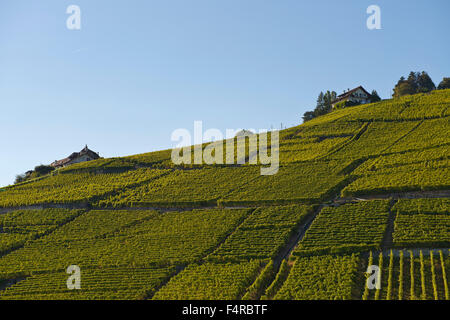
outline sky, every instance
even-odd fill
[[[15,175],[65,157],[87,145],[104,157],[122,156],[171,148],[177,143],[170,140],[173,130],[185,128],[193,132],[194,120],[203,121],[203,129],[267,129],[298,125],[304,112],[313,109],[319,92],[323,90],[334,90],[339,93],[346,89],[362,85],[369,91],[375,89],[382,98],[389,98],[398,79],[412,71],[427,71],[437,85],[444,76],[450,76],[450,43],[448,33],[450,29],[450,0],[421,1],[391,0],[310,0],[144,0],[111,1],[103,0],[43,0],[37,1],[1,0],[0,8],[0,187],[13,183]],[[369,30],[365,22],[370,15],[365,10],[371,5],[379,5],[381,12],[381,29]],[[65,12],[70,5],[77,5],[81,11],[81,30],[67,29],[66,22],[70,15]]]

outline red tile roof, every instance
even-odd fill
[[[71,154],[71,155],[63,159],[54,161],[51,165],[51,166],[56,167],[60,167],[65,165],[69,163],[75,159],[80,157],[84,155],[88,155],[90,157],[95,160],[96,159],[100,158],[99,154],[89,149],[86,144],[86,146],[79,152],[75,152]]]
[[[362,86],[360,86],[353,89],[343,93],[343,94],[337,96],[336,100],[335,100],[331,103],[334,104],[338,102],[346,99],[359,89],[360,89],[368,95],[369,98],[371,95],[370,93],[365,90]]]

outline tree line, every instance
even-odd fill
[[[397,98],[405,95],[409,95],[419,93],[425,93],[430,92],[434,90],[449,89],[450,87],[450,78],[446,77],[445,76],[439,84],[437,88],[434,83],[430,77],[425,71],[419,72],[415,72],[411,71],[406,79],[402,76],[399,80],[395,86],[393,90],[393,98]]]
[[[314,118],[331,112],[332,108],[332,103],[337,99],[337,92],[328,90],[325,93],[320,91],[319,97],[318,95],[316,106],[314,110],[305,112],[303,116],[303,122],[309,121]],[[376,90],[373,90],[370,97],[370,102],[376,102],[381,100]]]
[[[42,164],[35,167],[34,170],[27,171],[27,172],[22,174],[16,175],[15,179],[14,184],[20,183],[28,180],[46,175],[55,170],[56,169],[52,167],[47,165],[42,165]]]
[[[402,76],[393,89],[392,98],[398,98],[405,95],[409,95],[419,93],[426,93],[435,90],[450,89],[450,77],[444,77],[437,87],[435,85],[426,71],[419,72],[415,72],[411,71],[407,78]],[[337,99],[337,92],[328,90],[324,92],[321,91],[317,99],[316,107],[312,111],[308,111],[303,114],[303,122],[309,121],[316,117],[326,114],[332,111],[332,103]],[[371,95],[369,99],[371,103],[380,101],[381,99],[376,90],[372,90]]]

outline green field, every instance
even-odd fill
[[[339,300],[352,298],[352,288],[354,284],[353,276],[357,271],[358,257],[353,255],[349,256],[334,257],[332,256],[325,255],[320,256],[301,258],[296,260],[288,277],[283,285],[273,299],[294,300]]]
[[[365,290],[363,297],[364,300],[449,300],[448,278],[447,275],[450,264],[449,252],[446,250],[436,250],[429,252],[420,251],[416,252],[405,250],[404,251],[386,252],[383,257],[380,264],[380,254],[374,254],[372,258],[375,264],[381,266],[381,285],[379,290]],[[361,290],[364,290],[364,283],[360,281]]]
[[[233,155],[222,154],[236,161],[231,165],[206,162],[178,165],[171,161],[171,150],[85,162],[57,170],[51,174],[0,189],[0,299],[353,299],[377,300],[418,299],[449,299],[450,193],[450,89],[340,109],[279,132],[279,146],[269,145],[266,151],[270,154],[279,153],[280,167],[275,175],[261,175],[261,159],[253,157],[248,147]],[[365,285],[367,265],[381,266],[381,290],[369,290]],[[81,269],[81,290],[68,290],[66,268],[77,264]],[[230,144],[237,152],[237,139],[230,139]],[[199,147],[208,151],[213,145],[206,143]]]
[[[436,247],[450,247],[450,212],[449,199],[418,199],[410,200],[402,199],[394,206],[393,210],[397,212],[393,235],[394,244],[399,247],[427,247],[431,248]]]
[[[346,204],[336,208],[332,207],[327,207],[322,210],[306,233],[294,254],[303,255],[311,252],[326,252],[349,251],[367,250],[371,248],[380,248],[385,233],[388,220],[389,201],[383,200],[370,201],[352,204]]]

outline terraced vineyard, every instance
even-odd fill
[[[247,205],[270,204],[303,203],[319,202],[333,195],[340,186],[347,181],[345,176],[340,173],[348,163],[344,163],[336,161],[320,161],[308,163],[296,164],[280,167],[278,173],[274,175],[260,176],[241,186],[219,200],[219,204],[224,205]]]
[[[297,126],[279,132],[279,147],[258,148],[272,154],[279,152],[280,167],[275,175],[261,175],[262,160],[247,148],[238,155],[223,153],[222,157],[236,160],[232,166],[202,160],[200,164],[174,164],[171,160],[172,149],[119,158],[101,159],[72,165],[45,176],[0,189],[0,299],[361,299],[366,300],[449,299],[450,195],[450,90],[436,90],[429,94],[420,94],[337,110]],[[382,285],[378,290],[366,287],[366,270],[371,264],[379,267]],[[81,268],[81,289],[69,290],[66,284],[69,275],[65,271],[72,264]],[[211,152],[213,145],[204,143],[200,148]],[[237,139],[230,139],[235,151]],[[255,134],[248,139],[262,138]]]
[[[296,260],[289,275],[284,284],[275,296],[274,299],[300,300],[323,299],[329,300],[344,299],[352,299],[353,274],[357,271],[358,258],[354,255],[350,256],[339,256],[335,257],[327,255],[322,255]]]
[[[160,290],[155,294],[154,299],[175,299],[179,300],[184,299],[214,299],[227,300],[240,298],[245,292],[246,288],[250,286],[258,275],[262,265],[260,261],[255,260],[249,262],[218,264],[205,263],[201,265],[193,264],[174,277]]]
[[[324,208],[308,230],[294,253],[297,255],[308,255],[312,252],[338,252],[366,250],[381,247],[383,238],[387,228],[389,205],[389,201],[385,200],[376,200],[372,201],[343,205],[336,208],[330,207]]]
[[[400,251],[397,250],[384,253],[382,261],[380,263],[380,254],[374,256],[381,268],[380,290],[365,290],[363,297],[364,300],[450,300],[447,274],[450,263],[449,251],[445,250],[433,250],[424,252],[421,250],[415,252],[406,250]]]
[[[45,273],[33,275],[13,286],[8,288],[0,294],[0,299],[29,300],[68,299],[72,300],[79,299],[85,300],[106,299],[142,299],[151,294],[167,279],[176,272],[174,268],[132,268],[121,267],[117,268],[83,268],[82,277],[83,281],[81,290],[68,291],[66,284],[68,274],[64,272],[59,272]]]
[[[21,246],[30,240],[32,240],[49,233],[78,216],[83,212],[82,210],[52,209],[48,209],[44,210],[19,210],[0,215],[0,253],[4,253],[10,250]]]
[[[398,247],[402,246],[407,247],[450,247],[450,206],[449,199],[423,199],[405,200],[401,199],[393,208],[397,213],[393,235],[394,244]]]
[[[212,210],[198,210],[182,212],[169,212],[160,214],[155,211],[91,211],[81,216],[52,233],[33,242],[28,242],[21,248],[10,253],[0,259],[1,276],[6,277],[16,274],[27,275],[38,272],[65,270],[69,265],[76,264],[82,267],[111,267],[134,266],[143,267],[177,265],[183,265],[194,262],[213,251],[221,241],[242,222],[249,213],[249,209],[216,209]],[[115,220],[119,220],[98,227],[97,224],[105,220]]]
[[[279,252],[287,242],[295,230],[312,212],[311,208],[306,206],[294,206],[279,207],[259,208],[237,228],[233,234],[210,256],[210,260],[228,261],[271,258],[275,258]]]
[[[176,170],[165,176],[135,188],[130,188],[123,192],[118,194],[106,197],[98,202],[99,206],[159,206],[188,206],[206,204],[215,204],[220,197],[228,193],[239,186],[247,183],[251,180],[257,177],[257,167],[241,167],[239,168],[215,168],[184,170]]]
[[[163,170],[138,169],[119,173],[100,174],[79,172],[77,173],[66,173],[62,172],[37,181],[6,188],[1,191],[0,206],[7,207],[13,207],[30,205],[49,204],[86,203],[91,202],[100,197],[113,192],[119,192],[130,186],[135,186],[160,176],[169,171]]]

